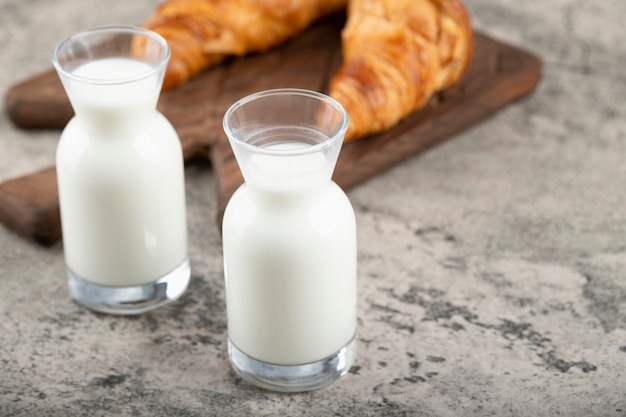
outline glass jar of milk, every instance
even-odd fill
[[[355,357],[357,318],[357,277],[356,226],[353,208],[346,195],[331,179],[348,124],[347,114],[339,103],[325,95],[306,90],[282,89],[262,92],[244,98],[233,105],[224,116],[223,125],[245,181],[229,201],[223,218],[223,247],[230,361],[236,371],[249,382],[268,389],[289,392],[312,390],[328,384],[349,370]]]
[[[54,52],[53,62],[76,114],[62,132],[57,151],[57,170],[64,250],[70,287],[73,297],[80,303],[98,311],[116,314],[135,314],[147,311],[172,301],[179,297],[187,287],[190,275],[187,251],[187,233],[182,145],[173,127],[156,107],[170,52],[166,41],[155,32],[133,27],[106,27],[81,32],[63,41]]]

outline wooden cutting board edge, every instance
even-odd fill
[[[504,64],[496,62],[492,65],[503,65],[504,69],[497,72],[506,76],[494,78],[491,86],[473,95],[471,101],[473,110],[468,111],[466,105],[462,112],[455,108],[454,87],[435,96],[429,105],[412,115],[395,127],[379,135],[346,144],[343,149],[334,176],[335,181],[346,190],[364,182],[390,168],[396,164],[432,147],[488,117],[509,103],[532,92],[541,78],[541,62],[539,58],[519,48],[502,43],[480,33],[476,33],[477,38],[497,52],[495,57],[489,55],[489,59],[503,60]],[[19,181],[10,180],[0,185],[0,222],[19,234],[44,245],[51,245],[61,238],[58,209],[56,190],[53,196],[47,196],[42,207],[32,207],[32,197],[18,187]],[[223,132],[213,133],[214,138],[210,140],[202,136],[208,129],[219,130],[218,123],[214,121],[191,127],[180,137],[186,156],[210,157],[217,179],[218,206],[216,214],[217,226],[221,233],[221,220],[227,203],[232,193],[242,183],[242,178]],[[27,180],[33,190],[46,190],[42,187],[57,188],[49,180],[55,172],[54,168],[49,168],[20,179]],[[347,165],[343,162],[351,151],[376,145],[376,152],[366,152],[367,157],[353,158],[358,164]],[[50,74],[45,73],[33,78],[44,84],[49,81]],[[58,122],[58,117],[72,117],[62,112],[48,122]],[[27,128],[40,128],[45,126],[23,126]],[[26,203],[29,213],[23,214]],[[512,60],[513,66],[506,63]],[[467,81],[461,80],[460,85]]]
[[[386,132],[345,144],[336,167],[333,177],[334,181],[345,190],[355,187],[388,170],[400,163],[447,140],[486,119],[509,104],[533,92],[541,79],[542,63],[537,56],[523,49],[506,44],[480,33],[474,34],[483,43],[488,43],[494,52],[493,57],[498,75],[491,80],[489,88],[474,90],[470,99],[473,110],[467,111],[467,103],[459,113],[460,107],[455,107],[454,102],[440,98],[450,94],[454,87],[435,96],[428,105]],[[216,222],[220,232],[224,212],[231,195],[242,184],[243,178],[224,134],[221,139],[213,143],[211,150],[211,160],[217,175],[223,181],[217,181],[218,207],[216,215]],[[378,141],[377,152],[353,160],[358,160],[358,164],[344,163],[345,156],[351,147],[358,147],[366,141]],[[446,107],[442,108],[439,103],[447,101]],[[429,120],[429,123],[421,123],[420,120]],[[459,85],[465,82],[461,79]]]

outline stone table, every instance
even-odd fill
[[[371,416],[626,416],[626,163],[626,74],[626,3],[620,0],[558,0],[554,1],[468,0],[475,27],[497,39],[526,48],[544,59],[543,80],[532,95],[509,106],[485,122],[349,191],[357,216],[359,235],[359,354],[349,374],[325,389],[287,396],[257,389],[239,380],[228,364],[221,243],[216,224],[215,178],[208,164],[192,164],[186,167],[190,249],[193,277],[189,291],[173,305],[138,317],[116,317],[93,313],[70,301],[65,279],[62,243],[44,248],[0,227],[0,416],[221,416],[226,415]],[[154,9],[157,0],[72,1],[0,0],[0,88],[3,92],[16,81],[50,67],[51,52],[61,39],[83,28],[104,24],[138,24]],[[3,113],[0,117],[0,181],[52,165],[59,131],[27,131],[16,129]]]

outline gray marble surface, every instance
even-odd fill
[[[238,379],[228,365],[221,243],[215,224],[215,180],[209,165],[189,165],[186,171],[193,281],[189,290],[177,303],[141,317],[123,318],[91,313],[70,300],[66,286],[62,244],[44,249],[0,227],[0,416],[213,416],[232,415],[367,416],[626,416],[626,163],[626,29],[626,1],[550,0],[468,0],[475,26],[494,37],[525,48],[543,57],[543,79],[534,94],[441,145],[348,192],[356,211],[359,234],[359,356],[350,373],[328,388],[304,394],[282,395],[256,389]],[[72,1],[0,0],[0,91],[17,81],[49,67],[52,50],[61,39],[80,29],[97,25],[138,23],[153,10],[157,0]],[[52,165],[59,131],[25,131],[14,128],[4,114],[0,115],[0,181]]]

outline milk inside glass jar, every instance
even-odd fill
[[[353,363],[356,343],[357,268],[356,259],[356,224],[353,209],[345,193],[331,179],[348,122],[344,109],[329,97],[311,91],[287,89],[263,92],[246,98],[233,105],[224,117],[224,126],[245,180],[229,201],[223,220],[223,243],[230,360],[235,370],[247,380],[262,387],[279,391],[306,391],[326,385],[345,373]]]
[[[57,150],[57,169],[64,249],[70,288],[77,301],[95,310],[120,314],[137,314],[177,299],[187,288],[190,272],[187,256],[187,232],[182,149],[177,134],[169,122],[156,108],[169,50],[164,40],[155,33],[138,28],[117,27],[95,29],[77,34],[60,44],[53,61],[76,114],[63,131]]]

